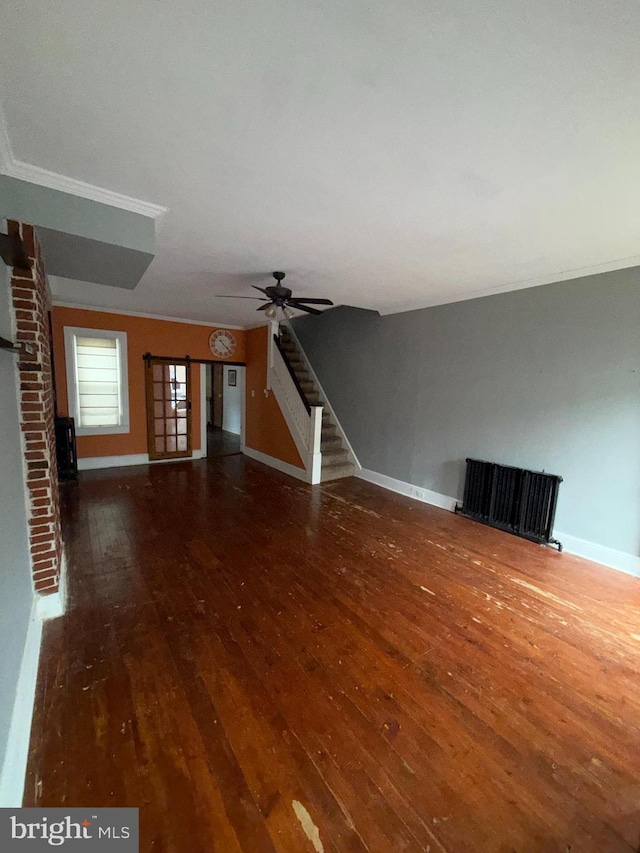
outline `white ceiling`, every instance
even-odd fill
[[[0,94],[14,156],[26,163],[168,208],[159,230],[157,257],[134,292],[58,279],[53,285],[58,300],[240,325],[255,323],[255,302],[213,299],[215,293],[251,294],[249,285],[281,268],[294,292],[390,313],[640,263],[640,7],[637,0],[536,0],[366,0],[271,0],[267,3],[242,0],[118,0],[97,4],[81,0],[8,0],[3,4]]]

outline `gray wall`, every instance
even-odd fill
[[[555,530],[628,553],[639,554],[640,516],[640,267],[540,287],[384,317],[366,311],[344,307],[294,321],[296,332],[363,467],[446,495],[461,498],[465,457],[470,456],[563,475]]]
[[[29,566],[26,508],[18,414],[15,356],[7,351],[0,351],[0,767],[4,758],[11,716],[26,637],[33,595]],[[10,316],[8,270],[0,260],[0,336],[11,339],[13,333]],[[0,220],[0,230],[5,230]]]
[[[0,174],[0,216],[38,226],[38,235],[49,275],[131,289],[136,286],[153,258],[155,251],[155,221],[150,217]]]
[[[155,221],[149,217],[99,202],[0,174],[0,215],[6,218],[28,223],[60,232],[125,247],[153,255],[155,251]]]

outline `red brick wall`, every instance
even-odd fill
[[[20,398],[22,438],[28,493],[28,510],[30,529],[30,548],[34,586],[39,593],[45,595],[58,591],[62,551],[56,455],[55,446],[53,385],[50,343],[49,313],[51,301],[39,244],[32,226],[9,221],[9,233],[19,234],[31,263],[31,269],[13,269],[12,282],[12,294],[16,325],[16,341],[28,344],[35,350],[33,354],[22,353],[19,357]]]

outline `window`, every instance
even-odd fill
[[[127,333],[113,331],[64,327],[69,407],[69,414],[74,417],[77,435],[91,435],[129,432],[129,416],[127,370]]]

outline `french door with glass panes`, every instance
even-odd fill
[[[189,362],[177,359],[172,361],[148,358],[145,360],[149,458],[153,460],[186,457],[192,456],[191,425],[190,368]]]

